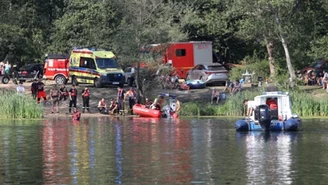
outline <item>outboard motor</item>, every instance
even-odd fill
[[[258,120],[260,125],[263,130],[265,130],[269,131],[270,129],[271,122],[270,113],[268,105],[260,105],[256,107],[255,112],[255,120]]]

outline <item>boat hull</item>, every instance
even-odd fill
[[[158,118],[162,117],[161,116],[161,111],[159,110],[155,110],[147,108],[143,105],[139,104],[137,104],[133,106],[133,112],[141,117]]]
[[[297,131],[301,130],[301,120],[296,118],[292,118],[285,121],[273,120],[270,121],[270,123],[269,127],[265,128],[261,127],[261,125],[251,120],[247,120],[245,119],[236,121],[235,125],[235,129],[238,131],[282,131]]]
[[[137,104],[133,106],[133,112],[141,117],[154,118],[172,118],[176,119],[178,118],[178,114],[174,112],[167,112],[163,113],[159,110],[155,110],[144,107],[146,106],[141,104]]]

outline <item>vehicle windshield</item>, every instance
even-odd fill
[[[311,67],[316,68],[320,68],[322,66],[323,62],[324,61],[318,61],[314,62],[311,66]]]
[[[225,68],[224,67],[219,65],[214,65],[216,66],[208,66],[208,70],[225,70]]]
[[[111,68],[119,68],[119,66],[117,62],[114,58],[97,58],[96,61],[98,68],[102,69]]]
[[[20,71],[21,69],[21,71],[30,69],[32,66],[33,65],[25,65],[19,68]]]

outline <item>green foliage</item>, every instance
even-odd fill
[[[0,118],[3,118],[8,119],[6,118],[15,119],[23,119],[43,118],[43,107],[37,104],[36,103],[35,99],[34,99],[30,96],[19,95],[12,91],[4,91],[0,92],[0,101],[3,102],[2,105],[2,110],[0,113]]]
[[[328,34],[324,36],[319,38],[320,39],[315,40],[311,46],[311,50],[308,53],[308,55],[315,59],[328,59],[327,44],[328,46]]]
[[[252,77],[252,81],[257,83],[258,77],[263,77],[264,81],[270,74],[269,68],[269,64],[268,61],[264,60],[261,61],[261,60],[254,58],[250,58],[252,59],[247,59],[247,64],[245,65],[240,66],[236,67],[231,70],[229,75],[230,79],[234,81],[242,78],[242,74],[246,73],[246,71],[251,74],[253,74]]]
[[[186,103],[182,104],[180,115],[183,116],[245,116],[246,108],[243,104],[244,99],[252,100],[263,92],[263,89],[260,89],[260,91],[244,91],[235,95],[229,96],[225,102],[221,104],[217,105],[212,105],[208,103],[194,103],[196,102]],[[320,98],[314,99],[312,95],[306,92],[296,90],[292,90],[290,93],[292,104],[292,111],[300,116],[304,117],[317,116],[328,116],[328,98]]]

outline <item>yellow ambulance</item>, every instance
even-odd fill
[[[69,76],[72,81],[72,84],[77,85],[80,83],[90,84],[94,84],[95,87],[101,87],[105,85],[118,85],[122,86],[125,81],[124,72],[120,67],[113,52],[105,50],[85,49],[73,49],[71,52],[69,62]]]

